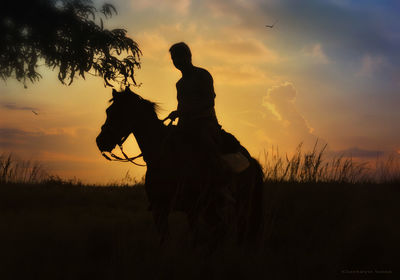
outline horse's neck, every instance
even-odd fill
[[[158,159],[162,142],[164,137],[163,132],[163,125],[161,121],[156,117],[143,121],[140,127],[135,128],[132,132],[135,137],[139,147],[147,164],[147,165],[151,165]]]

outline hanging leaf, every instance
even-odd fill
[[[110,30],[105,28],[102,15],[107,19],[118,12],[113,5],[105,4],[98,11],[91,0],[30,0],[25,2],[22,10],[19,1],[10,1],[0,9],[0,64],[0,76],[3,80],[14,78],[26,85],[26,78],[33,82],[42,78],[37,71],[38,61],[42,60],[49,69],[58,69],[58,79],[64,84],[71,84],[76,76],[85,77],[85,72],[102,77],[106,86],[112,86],[112,83],[120,83],[137,85],[133,78],[135,70],[140,68],[140,58],[142,54],[136,42],[126,36],[127,31],[121,28]],[[100,16],[99,24],[95,23],[96,15]]]

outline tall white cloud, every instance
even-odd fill
[[[269,135],[269,137],[274,143],[271,144],[289,143],[293,144],[293,140],[298,143],[303,142],[307,144],[313,144],[317,138],[313,133],[314,130],[306,119],[297,109],[296,104],[297,91],[291,82],[286,82],[280,85],[271,87],[263,98],[262,103],[263,107],[265,107],[269,115],[265,123],[268,130],[264,133],[258,132],[259,135]]]

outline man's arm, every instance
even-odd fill
[[[201,84],[201,92],[200,96],[201,96],[200,100],[200,105],[199,107],[203,109],[214,108],[214,100],[216,95],[215,94],[213,83],[213,79],[211,75],[208,71],[204,70],[203,82]]]

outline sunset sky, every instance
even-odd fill
[[[145,98],[159,103],[161,107],[160,118],[169,114],[177,105],[175,84],[181,73],[173,67],[168,50],[173,43],[184,41],[191,47],[194,65],[207,69],[214,78],[217,116],[224,129],[234,134],[255,158],[260,158],[264,151],[276,146],[283,152],[292,152],[301,141],[309,148],[318,139],[327,144],[331,153],[346,153],[366,160],[389,154],[400,154],[400,67],[400,1],[312,0],[308,1],[288,0],[135,0],[105,1],[114,4],[119,13],[104,24],[108,28],[125,28],[143,52],[142,67],[136,74],[136,79],[143,86],[132,89]],[[21,83],[11,79],[0,83],[0,154],[12,152],[19,158],[40,161],[52,173],[65,178],[77,178],[90,183],[107,183],[119,180],[127,173],[140,179],[146,169],[125,163],[107,162],[100,154],[94,141],[105,119],[105,113],[111,93],[111,88],[104,88],[102,79],[94,77],[75,80],[71,86],[64,86],[57,80],[57,73],[41,67],[43,79],[25,89]],[[127,140],[126,149],[132,156],[140,152],[133,137]],[[273,29],[264,26],[278,21]],[[99,7],[104,1],[94,1]]]

